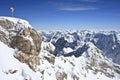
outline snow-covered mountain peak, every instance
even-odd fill
[[[18,18],[10,17],[0,16],[0,20],[4,20],[3,21],[7,20],[13,22],[15,24],[20,24],[25,26],[23,27],[32,27],[29,23],[28,21]]]
[[[85,43],[86,45],[87,46],[90,48],[94,48],[95,46],[92,42],[89,42]]]
[[[35,70],[35,66],[32,65],[38,65],[39,63],[39,58],[38,56],[40,52],[41,48],[41,43],[42,41],[40,35],[36,30],[32,28],[30,24],[29,25],[28,21],[22,19],[10,17],[0,17],[0,41],[1,41],[10,47],[16,49],[16,53],[15,51],[16,54],[14,56],[20,61],[29,65],[32,70]],[[38,59],[38,61],[36,64],[35,62],[31,64],[30,64],[34,59]]]
[[[87,42],[85,45],[87,46],[83,46],[88,48],[83,52],[82,56],[83,56],[87,59],[95,59],[95,61],[100,61],[98,60],[102,61],[101,60],[105,61],[105,58],[107,61],[107,58],[103,52],[99,49],[92,43],[90,42]],[[91,62],[91,61],[90,60],[90,62]]]

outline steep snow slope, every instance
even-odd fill
[[[15,52],[15,50],[11,48],[10,48],[6,45],[4,43],[0,42],[0,79],[3,80],[17,80],[15,79],[20,80],[27,80],[25,79],[29,80],[33,79],[31,80],[40,80],[39,75],[39,74],[34,72],[26,65],[20,62],[13,56]]]

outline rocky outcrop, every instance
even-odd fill
[[[38,55],[39,55],[41,48],[41,42],[42,42],[41,38],[39,34],[36,30],[31,27],[27,21],[20,19],[13,18],[7,17],[1,17],[0,20],[0,41],[4,42],[6,44],[10,47],[15,48],[13,49],[17,49],[15,56],[18,60],[29,65],[30,68],[35,71],[35,66],[40,64]]]
[[[40,49],[41,51],[41,45],[40,47],[41,43],[41,39],[38,33],[33,29],[29,28],[26,28],[24,29],[20,32],[16,34],[18,35],[14,36],[13,35],[12,41],[10,45],[11,46],[14,48],[16,48],[16,47],[21,51],[27,54],[35,55],[39,55]]]

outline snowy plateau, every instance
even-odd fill
[[[33,71],[27,64],[21,62],[17,59],[14,57],[16,49],[12,48],[0,41],[0,80],[120,80],[120,31],[102,31],[82,30],[54,30],[52,31],[40,30],[38,31],[42,38],[41,50],[39,55],[40,59],[40,65],[37,66],[37,70]],[[24,25],[19,27],[32,26],[26,21],[21,19],[8,17],[0,17],[0,21],[2,19],[8,19],[16,24],[17,24],[17,21],[21,21]],[[0,32],[4,31],[5,33],[5,31],[0,25]],[[8,34],[7,31],[6,34]]]

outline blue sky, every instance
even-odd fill
[[[52,30],[57,29],[63,29],[67,30],[70,29],[120,29],[120,0],[1,0],[0,3],[0,16],[11,16],[10,9],[12,6],[15,8],[14,17],[22,18],[27,20],[37,29],[48,30],[48,29]]]

